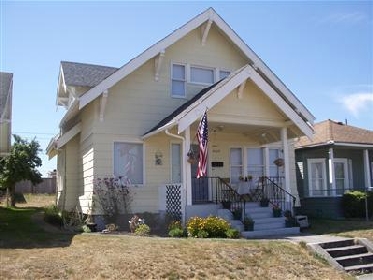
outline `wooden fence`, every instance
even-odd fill
[[[56,193],[56,177],[51,177],[53,178],[43,178],[43,182],[39,184],[35,185],[34,185],[29,181],[23,181],[16,184],[15,191],[21,193],[41,193],[52,194]]]

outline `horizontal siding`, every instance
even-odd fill
[[[324,198],[302,198],[301,203],[300,213],[307,216],[316,218],[339,219],[343,218],[343,214],[341,204],[342,197],[326,197]]]

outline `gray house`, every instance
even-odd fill
[[[301,212],[312,217],[335,218],[340,218],[344,216],[341,207],[341,199],[343,194],[350,190],[363,190],[370,189],[373,184],[372,180],[373,156],[373,131],[371,131],[351,126],[344,123],[330,120],[326,120],[314,125],[315,134],[312,140],[305,137],[300,137],[295,145],[298,190],[301,202]]]

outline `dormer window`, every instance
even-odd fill
[[[205,68],[201,67],[191,66],[190,69],[190,81],[191,83],[207,85],[212,85],[214,82],[214,69],[212,68]]]

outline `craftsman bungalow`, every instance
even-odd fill
[[[332,218],[339,218],[343,217],[343,213],[341,205],[342,195],[346,192],[352,190],[361,190],[359,191],[371,190],[372,185],[373,151],[373,131],[368,130],[348,125],[342,122],[338,122],[331,120],[326,120],[314,125],[315,133],[312,140],[302,136],[295,144],[295,152],[296,156],[298,189],[302,207],[302,213],[315,217]]]
[[[60,124],[60,134],[48,145],[49,156],[58,156],[58,206],[68,210],[78,207],[85,213],[91,199],[93,177],[120,176],[135,190],[131,207],[133,212],[144,212],[161,213],[166,211],[178,214],[184,220],[193,215],[212,215],[223,199],[243,199],[236,194],[240,176],[248,177],[253,189],[262,188],[262,192],[245,199],[257,200],[264,195],[264,187],[271,184],[271,194],[282,190],[282,200],[292,203],[297,196],[296,179],[293,139],[302,136],[312,137],[314,117],[296,97],[213,9],[209,8],[166,37],[150,47],[120,68],[116,68],[61,61],[57,96],[58,104],[68,109]],[[201,179],[195,179],[198,162],[194,162],[191,157],[198,154],[198,142],[195,136],[201,117],[207,111],[209,133],[207,167],[207,176]]]

